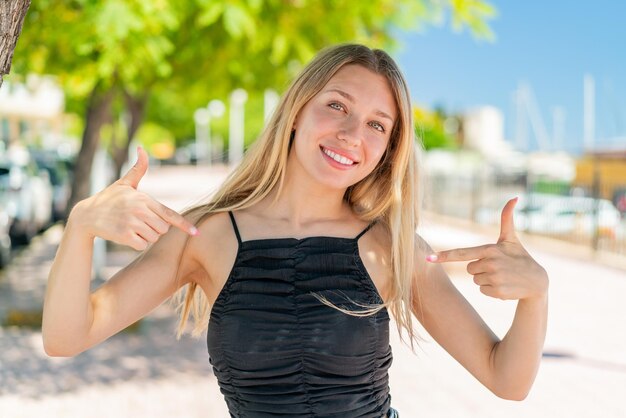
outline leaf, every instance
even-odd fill
[[[272,86],[281,91],[310,58],[323,47],[340,42],[359,42],[389,50],[395,44],[394,35],[399,28],[414,30],[436,24],[438,19],[450,27],[466,29],[475,37],[490,39],[490,20],[496,13],[490,2],[482,0],[211,0],[83,0],[61,1],[38,0],[32,2],[14,57],[14,69],[24,73],[35,70],[57,75],[68,97],[68,110],[83,113],[89,93],[97,86],[109,86],[115,82],[122,88],[150,96],[145,119],[167,128],[180,140],[194,136],[192,115],[196,108],[215,98],[226,99],[230,91],[243,85],[253,93]],[[246,128],[246,142],[262,127],[262,114],[258,124]],[[227,122],[225,118],[221,134],[227,138]],[[112,112],[123,112],[123,104]]]
[[[287,54],[289,45],[286,35],[282,33],[278,33],[273,39],[272,48],[270,56],[270,61],[275,65],[283,63]]]
[[[107,0],[103,5],[96,22],[96,30],[101,40],[105,42],[117,42],[125,39],[131,31],[141,31],[144,26],[144,22],[140,16],[136,15],[127,3],[115,0]]]
[[[215,23],[220,17],[224,11],[224,2],[211,2],[201,13],[196,20],[197,23],[200,28],[209,26]]]
[[[229,4],[224,11],[224,27],[231,37],[235,39],[241,39],[244,33],[248,35],[248,37],[252,38],[256,31],[256,26],[254,21],[248,12],[241,6],[234,4]]]
[[[263,0],[248,0],[247,3],[251,10],[255,12],[260,12],[260,11],[262,8],[263,4]]]

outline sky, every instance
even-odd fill
[[[491,0],[499,14],[489,23],[496,36],[495,42],[475,40],[467,30],[456,34],[447,22],[441,27],[429,27],[421,32],[404,32],[398,34],[403,49],[393,54],[407,78],[414,103],[429,108],[441,106],[449,113],[458,113],[464,110],[483,105],[494,105],[504,113],[505,139],[514,143],[515,121],[514,93],[521,82],[530,87],[537,109],[550,136],[553,131],[553,107],[558,106],[564,110],[563,143],[559,148],[551,141],[548,148],[558,148],[574,155],[581,155],[584,150],[583,137],[583,81],[585,74],[591,75],[595,82],[595,148],[620,145],[626,149],[626,2],[619,0],[604,0],[573,2],[561,0],[542,2],[536,1]],[[539,149],[538,141],[528,123],[528,145],[530,150]]]

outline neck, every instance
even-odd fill
[[[352,216],[352,209],[343,199],[346,189],[334,189],[314,181],[300,170],[290,170],[288,166],[282,190],[278,193],[277,187],[265,198],[260,202],[258,208],[265,216],[286,221],[290,224],[294,231],[300,230],[308,225],[320,222],[344,219]]]

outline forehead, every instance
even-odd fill
[[[397,108],[394,96],[388,81],[383,75],[374,72],[360,65],[354,64],[348,64],[339,69],[331,78],[322,89],[319,94],[324,94],[334,90],[340,90],[345,92],[356,99],[356,101],[366,105],[370,105],[376,109],[386,113],[395,119],[397,114]]]

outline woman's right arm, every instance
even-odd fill
[[[183,251],[188,235],[198,234],[192,223],[176,212],[162,205],[135,189],[148,168],[147,154],[141,149],[137,164],[123,177],[99,193],[78,203],[71,211],[65,230],[50,271],[44,303],[42,327],[43,340],[46,353],[52,356],[74,356],[99,343],[130,325],[150,312],[196,275],[203,274],[202,268],[193,260],[183,257]],[[93,241],[96,236],[141,250],[153,244],[147,251],[121,270],[94,292],[90,293]]]

